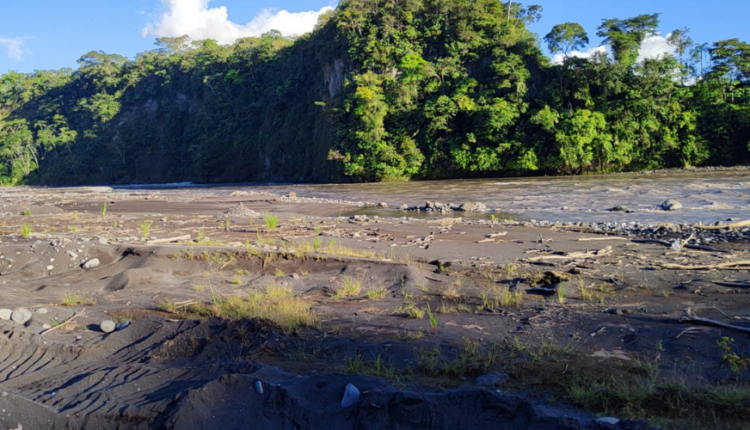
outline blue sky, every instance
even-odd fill
[[[268,26],[281,27],[286,33],[307,30],[321,11],[336,3],[328,0],[278,0],[272,1],[224,0],[50,0],[5,0],[0,7],[0,74],[14,69],[25,73],[41,69],[75,68],[77,59],[86,52],[97,49],[133,58],[137,53],[152,49],[155,36],[191,32],[194,38],[209,36],[227,41],[266,30]],[[723,0],[715,2],[692,0],[537,0],[523,3],[541,4],[544,8],[543,19],[531,27],[542,37],[556,24],[571,21],[582,23],[592,38],[592,47],[597,45],[596,28],[603,18],[625,18],[641,14],[660,12],[662,36],[675,28],[690,27],[694,41],[709,42],[735,37],[750,41],[750,27],[747,23],[750,12],[750,0]]]

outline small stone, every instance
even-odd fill
[[[43,315],[48,313],[49,312],[47,308],[41,307],[36,310],[37,313]]]
[[[493,371],[479,377],[475,381],[476,385],[484,387],[493,388],[498,385],[506,382],[509,378],[508,374],[497,372],[498,371]]]
[[[54,266],[52,265],[48,265],[47,267],[46,265],[46,270],[48,271],[52,271],[54,268]]]
[[[84,269],[93,269],[99,267],[100,263],[99,259],[95,258],[85,262],[81,267]]]
[[[620,420],[616,418],[610,417],[601,417],[603,418],[598,418],[596,421],[597,423],[602,424],[616,425],[618,424]]]
[[[298,273],[293,273],[292,276],[293,279],[300,279],[300,275],[296,274]]]
[[[297,197],[296,192],[289,192],[288,197],[291,198],[295,198]]]
[[[351,384],[346,384],[345,392],[341,401],[341,406],[345,408],[351,406],[359,400],[360,396],[360,392],[358,388]]]
[[[53,327],[49,324],[43,324],[42,328],[46,330],[47,329],[49,329]]]
[[[116,325],[114,321],[109,320],[105,320],[101,322],[100,327],[101,331],[105,333],[111,333],[115,331],[116,327]]]
[[[661,208],[666,211],[670,211],[682,209],[683,205],[679,202],[675,200],[671,199],[669,199],[662,203]]]
[[[32,316],[32,312],[30,310],[23,308],[19,308],[12,312],[11,319],[15,322],[20,325],[24,325],[31,320]]]
[[[1,394],[0,392],[0,396],[3,397],[7,397],[8,395],[8,393],[4,391]]]
[[[116,329],[116,331],[121,331],[125,329],[131,325],[131,321],[125,321],[117,324]]]
[[[388,208],[388,204],[385,202],[381,202],[376,205],[380,208]]]
[[[409,210],[409,206],[406,204],[402,204],[404,205],[401,205],[399,209],[403,211],[405,211]]]
[[[108,240],[106,238],[100,237],[98,240],[99,244],[103,245],[107,245],[108,244]]]
[[[11,319],[12,311],[13,310],[7,309],[0,309],[0,320],[6,320],[6,321]]]
[[[255,382],[255,388],[258,394],[262,394],[264,393],[263,389],[263,385],[261,381],[259,380]]]

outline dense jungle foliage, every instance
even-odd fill
[[[156,39],[157,49],[130,59],[94,50],[80,57],[78,70],[39,71],[29,74],[10,72],[0,77],[0,180],[5,184],[42,184],[129,183],[186,181],[223,182],[255,180],[374,181],[535,174],[575,174],[703,165],[726,165],[750,162],[750,45],[736,39],[707,44],[693,44],[687,29],[672,31],[669,40],[676,54],[638,62],[640,43],[659,29],[659,14],[604,20],[597,33],[610,48],[611,55],[601,53],[584,60],[568,54],[589,44],[587,31],[575,22],[557,25],[541,40],[526,27],[541,17],[542,8],[495,0],[343,0],[335,11],[322,16],[314,32],[292,40],[274,32],[222,46],[211,40],[193,41],[186,37]],[[542,42],[565,60],[555,65],[540,51]]]

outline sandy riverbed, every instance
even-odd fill
[[[106,188],[85,189],[18,189],[1,193],[0,308],[32,310],[33,318],[24,325],[0,320],[0,428],[50,428],[485,428],[492,426],[510,429],[649,428],[645,423],[623,420],[644,418],[666,428],[743,428],[739,414],[745,412],[748,336],[733,329],[680,322],[684,309],[691,308],[698,316],[741,326],[748,316],[748,269],[705,270],[689,267],[747,261],[746,240],[717,241],[717,251],[675,250],[664,245],[553,227],[546,228],[445,217],[419,220],[349,218],[353,206],[285,202],[265,193],[115,192]],[[340,403],[347,382],[359,387],[361,398],[346,409]],[[104,319],[130,325],[106,335],[98,327]],[[623,418],[617,427],[595,422],[597,415]],[[269,229],[267,213],[279,217],[278,226]],[[84,270],[81,265],[95,258],[99,267]],[[248,319],[257,314],[271,320]]]

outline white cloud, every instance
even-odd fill
[[[312,31],[320,15],[333,9],[327,6],[317,11],[298,12],[295,13],[276,9],[266,9],[262,11],[246,24],[238,24],[229,20],[226,6],[208,7],[209,0],[161,0],[164,6],[164,10],[156,20],[145,27],[141,32],[143,36],[166,37],[177,37],[187,34],[194,40],[212,39],[216,40],[221,44],[230,44],[240,38],[254,36],[258,36],[271,30],[277,30],[286,36],[300,35]]]
[[[596,53],[608,53],[608,49],[605,45],[601,45],[592,48],[585,51],[573,51],[567,55],[569,56],[567,57],[585,58],[587,59],[592,57]],[[564,55],[560,53],[553,56],[552,60],[554,64],[562,64],[564,57]]]
[[[646,59],[659,57],[665,54],[674,54],[676,50],[667,43],[667,37],[663,37],[659,35],[653,35],[648,37],[642,42],[637,62],[641,62]]]
[[[639,63],[648,58],[656,58],[665,54],[674,54],[676,50],[668,44],[667,39],[670,36],[664,37],[657,35],[649,36],[642,42],[637,60]],[[568,57],[588,58],[592,57],[595,53],[610,53],[610,49],[604,45],[600,45],[584,51],[573,51]],[[564,58],[562,54],[557,54],[552,57],[553,64],[561,64]]]
[[[0,37],[0,46],[4,46],[7,50],[7,57],[13,61],[20,62],[24,60],[25,55],[31,53],[24,45],[24,38],[14,38]]]

